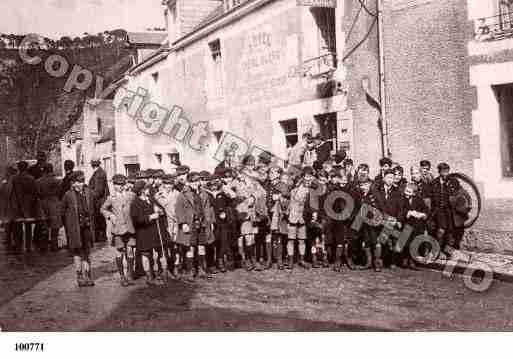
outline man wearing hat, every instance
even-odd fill
[[[167,233],[170,240],[168,243],[167,253],[165,254],[168,259],[168,267],[170,272],[173,277],[178,277],[179,254],[176,245],[177,223],[175,210],[177,198],[180,192],[175,187],[175,175],[165,174],[162,178],[162,185],[154,198],[164,211],[167,218]]]
[[[58,236],[60,227],[62,227],[62,223],[60,209],[60,197],[61,181],[58,180],[54,174],[52,164],[46,163],[43,168],[43,177],[37,180],[36,184],[41,205],[43,215],[46,219],[46,228],[43,241],[46,250],[49,244],[52,251],[58,251]]]
[[[214,211],[209,203],[209,198],[199,190],[200,175],[196,172],[189,172],[186,178],[187,182],[182,191],[177,198],[175,212],[178,226],[177,243],[181,245],[185,254],[185,271],[187,280],[194,280],[195,276],[210,278],[207,273],[206,252],[206,247],[209,237],[212,237],[213,223],[215,222]],[[193,263],[195,257],[197,265],[195,273],[193,275]]]
[[[109,190],[106,172],[100,166],[101,162],[99,158],[96,157],[91,160],[91,166],[93,170],[93,173],[89,181],[89,189],[93,195],[95,212],[94,220],[95,222],[95,239],[98,241],[102,241],[106,240],[106,223],[101,211],[101,207],[109,194]]]
[[[175,183],[175,187],[176,187],[178,191],[183,191],[182,190],[187,182],[187,176],[190,171],[189,167],[185,165],[181,165],[176,168],[176,171],[175,176],[176,174]]]
[[[93,244],[94,236],[94,215],[95,211],[94,204],[94,199],[91,192],[85,185],[85,177],[83,171],[75,171],[71,178],[72,187],[64,196],[62,202],[62,210],[69,248],[73,256],[77,278],[77,282],[79,286],[93,286],[94,283],[91,277],[91,268],[90,251]]]
[[[287,249],[288,261],[288,268],[292,270],[294,265],[294,256],[295,242],[297,242],[299,253],[299,265],[308,270],[310,266],[305,261],[307,230],[304,216],[305,204],[308,197],[309,197],[311,186],[315,178],[314,175],[314,171],[312,167],[305,167],[303,170],[303,174],[302,178],[298,183],[296,187],[292,189],[290,197],[289,212],[289,223]]]
[[[122,286],[125,287],[132,284],[133,276],[134,254],[132,249],[135,245],[135,231],[130,214],[130,208],[133,198],[124,189],[126,182],[126,176],[119,174],[115,174],[112,179],[114,189],[113,193],[109,195],[101,207],[101,211],[107,221],[111,222],[112,241],[110,245],[114,251],[115,262],[120,276]]]
[[[47,158],[46,153],[42,151],[38,151],[36,156],[37,162],[32,166],[28,170],[28,174],[32,176],[36,181],[41,178],[44,174],[45,166],[47,163]],[[43,250],[47,249],[43,243],[48,234],[48,230],[45,223],[37,222],[34,226],[33,240],[37,247],[38,245]]]
[[[440,244],[440,249],[449,255],[453,247],[458,248],[463,232],[463,224],[468,215],[471,206],[463,199],[463,206],[457,206],[459,198],[465,199],[464,191],[456,178],[449,177],[450,167],[447,163],[439,163],[438,168],[439,176],[433,180],[430,186],[430,192],[432,215],[435,223],[436,237]]]

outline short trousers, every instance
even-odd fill
[[[126,245],[127,246],[135,247],[136,245],[135,234],[130,233],[126,233],[122,235],[113,235],[114,245],[115,247],[119,249],[124,249]]]
[[[89,227],[81,227],[80,230],[81,240],[82,244],[80,248],[70,248],[70,253],[74,256],[79,256],[85,259],[89,257],[93,243],[92,240],[92,235]]]
[[[289,222],[288,229],[288,237],[289,239],[293,239],[306,240],[307,238],[306,224],[290,224]]]

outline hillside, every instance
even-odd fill
[[[16,148],[15,158],[33,158],[35,153],[39,150],[49,151],[57,147],[59,138],[67,131],[80,116],[86,96],[92,96],[94,92],[94,81],[88,92],[76,90],[69,93],[64,91],[64,85],[74,63],[90,70],[95,74],[104,77],[104,87],[124,73],[131,65],[131,52],[120,42],[90,47],[74,48],[52,48],[45,50],[34,50],[43,60],[41,64],[31,65],[22,62],[17,49],[0,48],[0,135],[7,134],[12,140]],[[58,78],[49,75],[44,68],[44,62],[48,56],[54,54],[61,55],[69,62],[70,68],[65,76]]]

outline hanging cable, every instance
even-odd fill
[[[350,37],[353,31],[358,19],[361,12],[363,8],[361,5],[352,23],[345,40],[347,43],[347,41]]]
[[[363,39],[359,42],[350,50],[344,56],[341,61],[343,62],[353,54],[368,38],[370,35],[372,30],[376,24],[377,22],[377,18],[374,18],[374,19],[366,34]]]
[[[377,15],[371,12],[368,8],[365,3],[365,0],[358,0],[358,1],[363,9],[371,16],[373,17],[377,17]]]

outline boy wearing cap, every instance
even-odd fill
[[[187,183],[177,198],[175,211],[178,227],[177,242],[185,248],[185,271],[187,280],[193,281],[195,276],[203,277],[208,279],[211,278],[207,273],[206,252],[206,246],[208,242],[208,238],[212,235],[213,223],[215,222],[213,209],[208,206],[209,199],[206,194],[200,191],[199,186],[200,177],[198,173],[190,171],[187,175]],[[197,270],[193,274],[194,259],[196,259]]]
[[[376,201],[376,208],[380,211],[383,216],[383,220],[384,224],[377,227],[380,232],[376,246],[378,248],[386,244],[387,244],[390,249],[395,248],[390,254],[391,258],[391,267],[395,268],[399,259],[396,248],[393,244],[396,239],[391,237],[389,230],[396,228],[401,231],[402,227],[402,223],[398,221],[400,217],[400,203],[401,193],[394,189],[393,185],[394,181],[394,173],[392,169],[388,169],[383,172],[382,181],[374,185],[373,194]],[[383,263],[381,259],[376,258],[376,267],[378,271],[382,269]]]
[[[160,214],[155,209],[154,205],[151,200],[150,194],[151,186],[140,180],[135,183],[133,190],[136,195],[130,206],[130,214],[135,231],[136,243],[137,252],[141,254],[142,258],[142,266],[146,276],[146,280],[148,285],[157,284],[153,269],[154,259],[153,252],[161,246],[156,222],[159,218]]]
[[[305,219],[305,206],[314,178],[314,171],[312,167],[305,167],[303,170],[303,174],[301,179],[298,183],[295,188],[292,189],[290,197],[289,214],[288,243],[287,241],[288,268],[292,270],[294,265],[294,256],[295,242],[297,242],[299,253],[298,264],[305,269],[309,269],[309,265],[305,261],[307,231]]]
[[[132,248],[136,245],[135,240],[135,231],[130,214],[130,208],[133,198],[124,191],[124,187],[126,184],[126,176],[119,174],[115,174],[112,179],[114,189],[113,193],[108,196],[101,208],[101,211],[107,221],[111,223],[110,229],[112,234],[112,239],[110,245],[114,250],[115,262],[120,275],[121,285],[125,287],[132,284],[133,276],[134,254]]]
[[[83,171],[75,171],[71,177],[71,189],[66,192],[62,201],[62,214],[64,218],[64,225],[66,230],[68,245],[74,259],[75,268],[77,276],[77,282],[80,287],[87,286],[95,286],[91,276],[91,267],[90,252],[94,239],[94,217],[95,211],[93,195],[85,185],[85,177]]]
[[[331,177],[331,184],[325,197],[323,209],[324,215],[327,222],[327,231],[329,234],[326,238],[326,247],[335,249],[335,264],[333,269],[338,272],[342,270],[342,257],[345,256],[347,266],[353,270],[353,261],[349,254],[349,245],[352,240],[351,226],[354,210],[354,202],[352,200],[355,196],[349,184],[348,177],[343,173],[338,173],[334,172]]]
[[[374,185],[377,187],[381,187],[383,182],[384,174],[384,172],[390,170],[392,167],[393,162],[390,158],[386,158],[386,157],[379,160],[380,172],[374,179]]]
[[[243,160],[243,166],[238,180],[234,182],[234,186],[237,206],[236,207],[240,224],[240,236],[238,242],[239,253],[243,260],[243,265],[249,271],[256,269],[255,236],[258,232],[258,228],[256,225],[257,218],[261,218],[267,215],[267,211],[265,203],[265,191],[257,181],[258,176],[255,170],[255,159],[252,155],[248,155]]]
[[[155,195],[155,199],[163,209],[167,218],[167,232],[170,238],[168,245],[166,256],[169,260],[169,264],[168,267],[170,272],[173,277],[178,277],[179,255],[176,246],[176,242],[177,226],[175,208],[178,195],[180,192],[175,189],[175,176],[167,174],[162,177],[162,184],[159,192]]]
[[[464,220],[467,218],[468,212],[466,209],[461,210],[455,206],[457,198],[465,198],[465,196],[460,196],[462,189],[457,179],[449,177],[450,167],[447,163],[439,163],[438,168],[439,176],[432,181],[430,185],[430,192],[432,215],[434,220],[437,240],[439,241],[441,250],[449,256],[453,246],[458,249],[463,232],[462,228]],[[459,226],[454,220],[458,218]],[[465,199],[462,203],[467,203]]]

